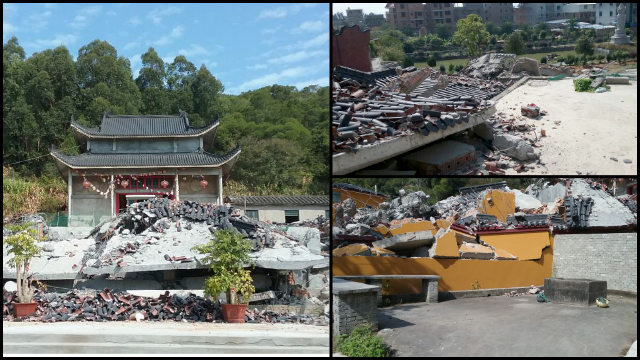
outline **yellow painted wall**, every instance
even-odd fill
[[[400,234],[411,232],[427,231],[431,231],[434,235],[437,231],[434,225],[430,221],[426,221],[422,220],[424,221],[410,222],[406,223],[396,228],[391,228],[389,231],[393,237],[394,236]]]
[[[542,231],[499,234],[490,234],[480,235],[480,241],[492,246],[497,249],[503,249],[516,256],[520,260],[528,260],[539,259],[541,256],[543,248],[550,245],[550,235],[548,230]]]
[[[332,191],[340,193],[340,201],[342,202],[348,198],[353,199],[357,208],[365,207],[367,204],[373,208],[377,208],[380,203],[385,201],[387,199],[383,196],[363,193],[341,189],[333,188]]]
[[[515,193],[502,191],[503,190],[492,190],[491,192],[487,193],[478,206],[479,213],[496,216],[500,221],[505,222],[508,215],[514,214],[515,210]]]
[[[472,286],[477,280],[480,289],[493,288],[522,287],[531,285],[542,286],[545,278],[551,277],[553,254],[553,237],[550,237],[550,246],[542,251],[542,257],[537,260],[487,260],[412,258],[348,256],[332,258],[332,270],[334,276],[347,275],[440,275],[439,291],[452,291],[473,290]],[[391,280],[388,289],[383,289],[383,294],[393,294],[416,293],[421,292],[421,280]]]

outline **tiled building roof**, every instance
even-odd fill
[[[235,205],[240,206],[248,205],[255,206],[282,205],[299,206],[320,205],[329,207],[329,195],[277,195],[275,196],[229,196],[230,202]]]
[[[240,144],[236,148],[226,154],[220,155],[211,154],[206,152],[179,153],[127,154],[104,154],[86,153],[75,156],[64,155],[55,150],[51,150],[51,155],[58,161],[71,168],[77,169],[88,168],[101,168],[106,167],[111,168],[115,167],[120,168],[139,168],[162,167],[193,167],[197,166],[202,167],[221,166],[233,159],[240,151]]]
[[[218,126],[219,122],[217,119],[205,127],[192,127],[189,123],[188,118],[186,113],[182,112],[178,115],[111,115],[105,113],[100,126],[96,128],[90,128],[79,124],[72,120],[71,125],[79,132],[89,137],[145,137],[182,136],[194,136],[201,135],[213,129]]]

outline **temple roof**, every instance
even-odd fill
[[[230,203],[239,206],[249,205],[252,206],[279,205],[298,205],[303,206],[314,205],[329,206],[329,195],[278,195],[274,196],[229,196]]]
[[[158,153],[124,154],[105,154],[85,153],[73,156],[63,154],[54,149],[50,152],[55,160],[73,169],[98,168],[145,168],[168,167],[216,167],[221,166],[229,162],[237,156],[240,152],[240,144],[236,148],[225,154],[220,155],[211,154],[206,152],[176,153]]]
[[[178,115],[113,115],[106,113],[103,116],[101,125],[95,128],[90,128],[79,124],[72,119],[71,125],[74,130],[88,137],[94,138],[107,137],[105,138],[122,137],[171,137],[198,136],[208,132],[219,125],[219,121],[215,120],[210,124],[204,127],[195,127],[191,126],[186,113],[181,111]]]

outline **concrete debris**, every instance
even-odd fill
[[[558,184],[538,183],[529,186],[525,191],[508,189],[506,182],[460,188],[460,194],[442,200],[431,206],[427,204],[427,195],[420,191],[411,193],[400,189],[399,197],[381,204],[377,209],[359,208],[353,217],[344,216],[346,225],[333,230],[338,235],[333,244],[333,256],[396,256],[509,260],[540,259],[542,248],[549,245],[545,237],[535,240],[541,242],[541,248],[532,255],[506,245],[504,241],[491,236],[516,232],[564,232],[569,230],[608,227],[633,228],[637,226],[637,196],[627,195],[616,198],[605,183],[581,179],[573,179]],[[392,250],[383,254],[379,249]]]
[[[520,73],[524,72],[528,75],[535,76],[540,76],[539,62],[534,59],[525,57],[521,57],[516,60],[511,71],[513,73]]]
[[[506,71],[510,71],[514,63],[515,63],[516,55],[503,53],[492,53],[490,54],[486,54],[475,59],[470,60],[466,67],[461,71],[465,74],[472,77],[486,79],[493,79],[504,73]]]
[[[533,160],[537,158],[533,148],[529,143],[520,137],[508,134],[499,134],[499,135],[494,136],[493,146],[497,149],[509,156],[518,160],[523,161]]]

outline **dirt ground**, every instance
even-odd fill
[[[547,112],[547,115],[534,119],[525,118],[528,124],[534,124],[541,147],[535,148],[540,154],[541,164],[529,163],[535,168],[519,174],[534,175],[542,174],[557,175],[591,174],[604,175],[637,175],[637,81],[631,81],[631,85],[611,85],[611,91],[603,93],[579,93],[574,91],[572,79],[564,79],[559,81],[531,80],[508,94],[497,102],[496,110],[508,115],[513,114],[519,117],[521,104],[534,103]],[[518,174],[514,169],[508,169],[507,174],[511,175]],[[540,137],[541,128],[545,130],[547,137]],[[624,163],[625,158],[632,162]],[[532,132],[528,137],[534,137]]]

